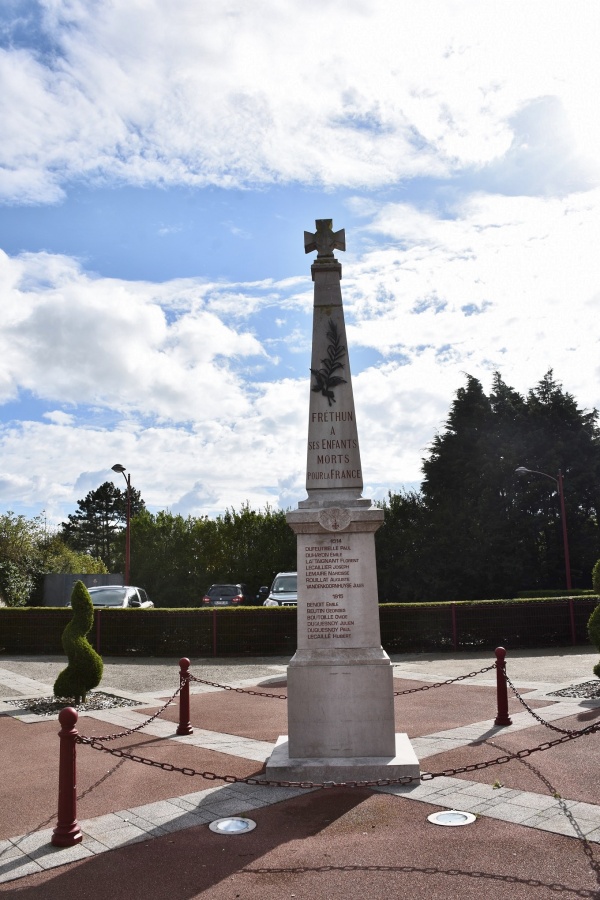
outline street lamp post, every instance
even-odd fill
[[[537,470],[533,470],[520,466],[514,472],[519,475],[530,474],[538,474],[550,479],[557,485],[560,503],[562,529],[567,590],[571,590],[571,576],[569,550],[568,543],[565,506],[564,497],[563,476],[561,470],[559,469],[557,478]]]
[[[125,567],[125,585],[129,585],[130,565],[130,530],[131,508],[131,478],[130,474],[125,475],[126,468],[120,464],[116,464],[111,467],[113,471],[122,473],[125,479],[127,487],[126,525]]]

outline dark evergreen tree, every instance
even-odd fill
[[[536,581],[527,587],[552,588],[565,585],[565,565],[560,501],[557,482],[559,469],[563,476],[566,517],[573,587],[589,587],[591,570],[600,548],[598,533],[600,505],[600,434],[597,410],[589,412],[580,409],[572,395],[563,391],[550,369],[536,387],[528,392],[527,403],[526,440],[520,465],[556,479],[554,484],[542,475],[524,475],[519,486],[522,513],[529,521],[527,540],[534,553],[534,563],[531,569]]]
[[[447,599],[463,599],[510,596],[522,590],[558,588],[565,585],[561,514],[556,480],[560,469],[564,476],[566,506],[573,586],[589,587],[591,570],[599,550],[598,512],[600,508],[600,439],[596,411],[581,411],[570,394],[564,392],[550,371],[525,399],[495,375],[491,394],[487,398],[479,381],[467,375],[467,386],[458,390],[443,433],[434,438],[429,457],[423,461],[423,492],[425,527],[428,546],[420,560],[436,593]],[[528,475],[520,482],[514,471],[521,466],[550,475]]]
[[[467,386],[459,389],[450,411],[444,432],[433,439],[429,457],[423,460],[423,495],[428,521],[427,535],[429,547],[425,562],[435,595],[449,599],[472,599],[498,592],[502,579],[498,577],[492,559],[493,540],[490,529],[482,526],[498,509],[502,475],[494,464],[498,462],[494,438],[494,418],[491,403],[477,379],[467,375]]]
[[[84,499],[78,501],[77,512],[68,516],[68,522],[62,522],[62,536],[66,543],[75,550],[86,552],[102,560],[110,573],[116,570],[117,562],[121,556],[118,537],[126,522],[127,510],[127,490],[122,491],[111,482],[107,481],[94,491],[90,491]],[[130,513],[131,517],[137,515],[145,506],[138,490],[131,488]]]
[[[417,492],[394,494],[390,492],[386,501],[380,503],[385,515],[384,522],[375,535],[379,602],[411,602],[432,599],[432,587],[428,577],[428,568],[425,563],[429,547],[427,532],[427,521],[426,510],[422,496]]]

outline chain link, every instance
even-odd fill
[[[539,723],[548,728],[559,733],[578,736],[586,734],[597,730],[598,724],[592,724],[583,729],[564,729],[554,725],[545,720],[531,708],[520,694],[505,671],[505,677],[508,684],[518,700],[522,705]]]
[[[130,735],[139,731],[159,717],[174,700],[185,684],[186,678],[181,678],[181,684],[174,693],[157,712],[137,726],[128,730],[118,733],[102,736],[87,736],[85,741],[109,741]]]
[[[235,687],[199,678],[191,674],[189,676],[190,680],[199,683],[229,691],[256,696],[286,700],[288,695],[280,695],[272,693],[262,692]],[[402,691],[394,692],[394,696],[397,696],[419,692],[443,686],[461,681],[492,670],[496,668],[496,663],[476,671],[441,682],[426,685],[422,687],[409,689]]]
[[[496,663],[493,663],[492,665],[485,667],[480,670],[456,677],[445,681],[428,684],[418,688],[407,689],[402,691],[395,691],[393,696],[399,696],[429,690],[461,681],[489,671],[496,668]]]
[[[182,767],[153,760],[122,750],[105,747],[99,740],[78,736],[75,742],[89,745],[94,749],[109,753],[114,756],[127,759],[170,772],[174,771],[189,776],[199,776],[206,780],[218,780],[227,783],[239,783],[262,786],[291,787],[302,789],[326,789],[334,787],[376,787],[398,785],[405,785],[418,781],[428,781],[438,777],[450,777],[504,764],[514,759],[523,759],[537,752],[542,752],[585,735],[600,731],[600,722],[580,732],[571,732],[551,741],[546,741],[535,747],[524,749],[489,760],[435,772],[422,773],[418,776],[405,776],[393,779],[382,779],[367,781],[325,782],[268,780],[256,777],[245,778],[232,775],[222,775],[211,772],[201,772],[189,767]]]
[[[256,696],[287,700],[287,695],[280,695],[269,693],[255,691],[248,689],[244,689],[218,683],[198,678],[195,676],[190,674],[190,680],[199,683],[223,689],[223,690]]]

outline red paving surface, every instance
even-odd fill
[[[8,717],[0,717],[0,738],[2,769],[2,802],[0,806],[0,839],[55,825],[57,805],[58,751],[60,726],[56,721],[27,725]],[[77,752],[78,819],[84,819],[213,787],[216,783],[127,761],[79,744]],[[167,741],[138,733],[130,737],[113,741],[107,746],[126,749],[138,755],[200,770],[247,777],[263,769],[259,763],[172,741]],[[114,733],[115,727],[91,718],[81,717],[78,724],[79,733],[87,735]]]
[[[469,773],[465,778],[488,784],[500,781],[503,787],[543,794],[557,794],[570,799],[600,805],[600,777],[598,770],[600,759],[600,733],[594,733],[518,760],[512,760],[504,764]],[[501,755],[513,753],[524,748],[531,748],[563,736],[540,725],[525,731],[511,733],[510,728],[479,745],[472,745],[427,758],[421,765],[422,770],[433,771],[460,766],[496,758]],[[600,721],[600,708],[553,723],[565,729],[580,730],[593,723]]]
[[[500,900],[537,900],[598,896],[598,873],[584,846],[572,839],[483,818],[467,828],[441,828],[427,822],[426,816],[435,809],[429,805],[359,790],[337,790],[306,795],[251,813],[258,828],[242,837],[223,837],[214,834],[204,825],[96,856],[92,859],[2,885],[5,894],[24,900],[74,900],[102,896],[117,900],[192,900],[206,896],[214,900],[281,900],[286,897],[301,900],[389,900],[393,898],[462,898],[478,900],[490,893]]]
[[[427,823],[427,815],[440,807],[360,789],[337,789],[303,795],[250,813],[258,827],[246,836],[220,837],[201,825],[99,855],[90,859],[0,885],[0,892],[19,900],[77,900],[105,895],[112,900],[149,900],[210,898],[214,900],[281,900],[292,897],[298,900],[389,900],[393,898],[483,898],[488,892],[503,900],[545,900],[549,898],[600,898],[600,846],[483,817],[466,828],[443,828]],[[59,724],[55,721],[30,725],[0,716],[0,743],[3,801],[0,805],[0,838],[53,826],[55,822]],[[130,763],[81,745],[78,749],[79,820],[203,789],[216,783]],[[507,786],[600,803],[598,771],[598,733],[529,758],[468,775],[491,785],[497,778]],[[397,727],[416,736],[486,719],[495,715],[495,689],[459,685],[398,698]],[[193,696],[191,719],[195,727],[269,740],[286,731],[285,702],[227,692]],[[260,769],[256,762],[139,734],[113,743],[149,757],[201,769],[247,776]],[[486,759],[510,749],[526,748],[559,735],[537,726],[520,732],[502,731],[491,745],[471,746],[422,761],[423,770]],[[82,717],[78,723],[81,734],[101,734],[119,730],[96,719]],[[598,710],[557,723],[579,728],[600,716]],[[415,682],[396,680],[395,689],[418,686]],[[272,686],[261,690],[284,692]]]
[[[471,684],[467,686],[451,685],[395,698],[395,718],[397,731],[406,731],[411,738],[496,717],[496,688]],[[287,703],[283,700],[241,694],[234,691],[219,692],[190,695],[191,722],[197,727],[228,734],[233,734],[253,739],[275,742],[280,734],[287,734]],[[286,696],[285,681],[276,685],[256,686],[248,689]],[[424,683],[405,679],[394,679],[394,691],[400,691],[424,686]],[[163,717],[171,721],[178,721],[178,705],[167,708]],[[509,698],[509,710],[510,714],[520,712],[524,709],[515,698]],[[540,708],[549,704],[544,701],[530,701],[531,708]],[[155,712],[158,706],[149,712]]]

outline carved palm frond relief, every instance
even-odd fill
[[[328,339],[327,356],[321,360],[322,366],[319,370],[311,368],[311,372],[316,381],[311,390],[315,392],[319,392],[328,399],[329,407],[336,400],[332,389],[338,385],[346,383],[346,379],[334,373],[344,368],[342,361],[346,353],[346,347],[340,343],[340,339],[337,327],[333,320],[329,319],[326,335]]]

